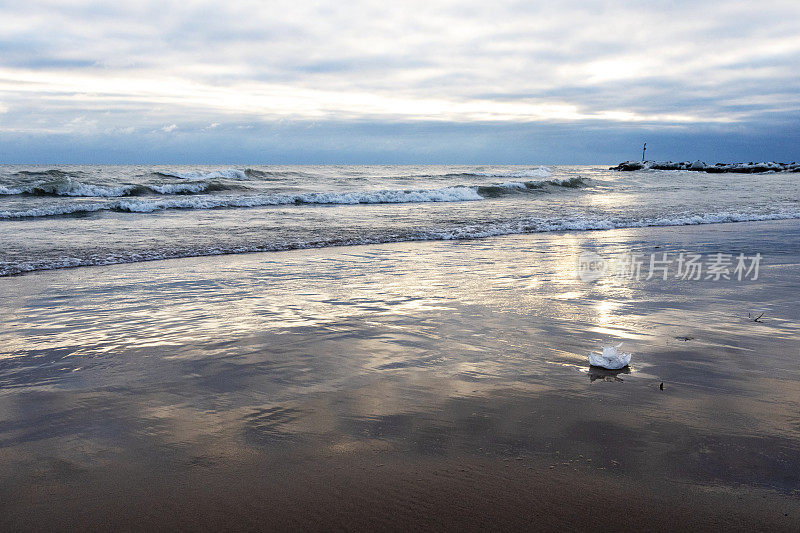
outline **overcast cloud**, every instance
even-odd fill
[[[613,160],[643,139],[655,139],[666,157],[682,157],[681,144],[720,159],[740,157],[791,158],[800,137],[800,1],[737,1],[477,2],[473,1],[339,2],[270,1],[170,2],[0,2],[0,156],[5,162],[247,161],[258,162],[430,161],[587,162]]]

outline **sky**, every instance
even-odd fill
[[[464,163],[573,164],[611,163],[641,157],[642,142],[648,142],[648,158],[716,162],[800,159],[800,4],[797,0],[525,1],[434,0],[318,2],[302,1],[38,1],[0,0],[0,163]]]

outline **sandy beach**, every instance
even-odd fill
[[[467,531],[641,531],[800,532],[800,59],[800,1],[546,2],[451,0],[338,2],[118,0],[115,2],[0,2],[0,533],[72,531],[462,532]]]
[[[55,528],[128,529],[557,529],[583,527],[623,530],[711,529],[796,530],[800,527],[800,367],[800,313],[796,304],[800,266],[800,221],[772,221],[685,227],[638,228],[509,236],[467,241],[401,243],[173,260],[42,272],[0,279],[2,302],[0,378],[0,524],[3,529],[34,530]],[[605,257],[629,253],[762,254],[758,280],[578,279],[575,262],[587,250]],[[620,342],[635,355],[630,370],[605,372],[588,368],[587,352]]]

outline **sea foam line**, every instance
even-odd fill
[[[103,257],[93,256],[89,258],[67,257],[52,258],[42,261],[0,265],[0,277],[35,271],[86,266],[94,266],[142,262],[169,259],[316,248],[422,241],[467,240],[507,235],[567,231],[592,231],[628,228],[651,227],[661,227],[778,220],[800,219],[800,212],[764,213],[736,213],[723,212],[643,219],[600,219],[590,220],[577,218],[560,220],[556,219],[528,219],[497,224],[479,225],[468,225],[447,229],[410,232],[404,235],[393,234],[356,237],[349,239],[326,239],[311,241],[285,241],[227,247],[212,247],[164,252],[160,250],[129,252],[114,251]]]

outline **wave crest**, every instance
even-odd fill
[[[188,172],[159,171],[152,173],[158,176],[170,178],[177,178],[192,181],[200,181],[218,179],[224,179],[242,181],[250,180],[246,171],[235,169],[226,169],[207,172],[188,171]]]
[[[337,205],[454,202],[476,201],[522,192],[540,190],[548,186],[575,187],[585,184],[582,178],[572,178],[568,180],[552,180],[540,182],[510,182],[486,186],[469,186],[461,185],[436,189],[359,191],[355,192],[328,192],[293,194],[270,194],[243,196],[205,196],[156,200],[120,200],[112,202],[57,205],[13,212],[9,211],[0,212],[0,218],[25,218],[77,214],[107,210],[144,213],[170,209],[206,209],[235,208],[298,204],[320,204]],[[140,196],[144,191],[165,195],[190,195],[230,189],[228,185],[216,183],[187,182],[174,184],[120,187],[103,189],[92,185],[90,189],[73,184],[71,189],[56,193],[72,196]]]
[[[39,196],[74,197],[90,197],[107,198],[150,195],[154,194],[163,195],[188,195],[230,190],[244,189],[247,187],[230,185],[217,182],[193,182],[157,184],[129,184],[117,186],[87,184],[69,178],[62,180],[38,183],[20,188],[0,186],[0,196],[24,195]]]
[[[469,186],[461,185],[436,189],[359,191],[355,192],[328,192],[293,194],[269,194],[242,196],[207,195],[182,198],[151,200],[145,199],[58,205],[34,208],[22,211],[0,211],[0,218],[26,218],[78,214],[107,210],[114,211],[145,213],[171,209],[205,209],[238,208],[296,204],[320,204],[337,205],[454,202],[477,201],[522,192],[538,191],[548,186],[567,187],[578,187],[585,183],[582,178],[573,178],[566,180],[553,180],[538,182],[510,182],[485,186]],[[53,193],[58,195],[111,197],[118,196],[140,196],[150,192],[165,195],[189,195],[228,190],[235,187],[215,182],[205,183],[197,182],[157,185],[133,185],[114,188],[104,188],[79,184],[72,181],[71,188]]]

